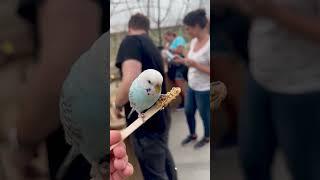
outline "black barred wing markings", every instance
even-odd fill
[[[129,93],[129,100],[132,99],[133,99],[133,93],[131,90]],[[130,100],[130,104],[131,108],[135,108],[136,106],[136,104],[131,102]]]
[[[68,100],[65,96],[62,96],[61,101],[61,107],[62,111],[61,120],[65,133],[65,138],[68,144],[79,147],[80,143],[81,142],[83,138],[82,137],[80,128],[78,128],[76,123],[72,121],[72,105],[70,101],[70,97]]]

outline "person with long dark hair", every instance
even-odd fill
[[[182,145],[185,145],[197,139],[197,135],[195,131],[196,127],[195,113],[198,108],[203,122],[204,130],[204,137],[200,141],[196,143],[194,147],[197,148],[203,147],[205,145],[210,142],[210,35],[207,28],[208,20],[205,10],[199,9],[189,13],[184,17],[183,22],[189,35],[190,35],[192,39],[190,43],[190,49],[188,53],[186,58],[182,58],[176,57],[175,62],[182,63],[189,67],[188,74],[188,88],[186,93],[185,102],[185,113],[190,133],[182,142]]]

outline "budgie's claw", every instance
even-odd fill
[[[139,113],[138,117],[142,119],[144,121],[142,122],[146,122],[144,120],[145,114],[143,113]]]

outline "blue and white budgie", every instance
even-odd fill
[[[156,70],[152,69],[148,69],[144,71],[133,81],[129,90],[129,97],[130,105],[132,109],[128,116],[129,119],[131,115],[135,110],[137,112],[139,116],[143,119],[144,115],[143,112],[151,107],[160,98],[161,94],[161,89],[163,81],[163,77],[162,77],[161,73]]]
[[[109,33],[106,33],[99,38],[88,51],[81,56],[72,67],[70,72],[63,85],[62,94],[60,101],[61,124],[63,125],[66,140],[72,147],[69,153],[58,172],[57,179],[61,179],[72,162],[78,155],[82,154],[92,166],[92,171],[97,177],[97,169],[103,166],[102,162],[106,162],[108,157],[107,144],[109,131],[108,114],[107,105],[109,101],[109,88],[107,84],[108,74],[106,71],[109,45]],[[95,179],[106,179],[102,177],[99,178],[95,177]]]

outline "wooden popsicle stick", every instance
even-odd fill
[[[121,131],[121,141],[123,141],[131,134],[148,120],[155,114],[159,111],[163,109],[180,94],[181,90],[181,89],[177,87],[173,87],[166,95],[162,97],[148,110],[144,113],[144,118],[139,118],[132,123],[126,128],[122,130]],[[116,143],[118,144],[115,144],[110,147],[110,151],[114,149],[114,147],[118,145],[120,143]]]

